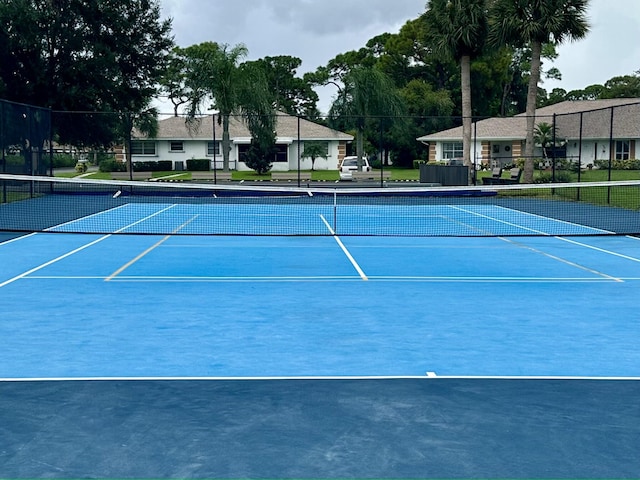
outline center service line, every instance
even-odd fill
[[[361,279],[367,281],[368,279],[367,275],[365,274],[356,261],[342,242],[323,215],[320,215],[320,217],[337,243],[351,263],[358,273],[360,275]]]

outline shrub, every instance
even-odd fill
[[[99,164],[99,172],[122,172],[126,171],[126,163],[118,161],[114,159],[104,159]]]
[[[421,164],[426,164],[429,162],[425,160],[413,160],[413,169],[419,169]]]
[[[256,144],[252,143],[246,152],[244,161],[247,167],[254,170],[259,174],[265,174],[271,170],[272,164],[268,157],[273,155],[273,150],[265,149],[261,148]]]
[[[72,155],[63,153],[58,153],[53,155],[53,168],[68,168],[75,167],[76,161]]]
[[[133,162],[133,171],[170,171],[173,169],[173,165],[172,161],[166,160],[162,161],[139,161]]]
[[[206,159],[189,159],[186,161],[187,171],[210,171],[210,160]]]
[[[572,181],[572,178],[570,173],[566,171],[560,171],[555,173],[555,183],[568,183]],[[553,174],[549,172],[542,173],[534,179],[534,183],[538,184],[551,183],[553,182]]]
[[[640,170],[640,160],[636,159],[630,159],[626,160],[613,160],[611,163],[611,169],[616,170]],[[610,161],[608,160],[595,160],[594,163],[595,167],[599,169],[608,170]]]
[[[378,156],[373,156],[369,158],[369,160],[370,166],[375,169],[379,169],[382,168],[382,163]]]

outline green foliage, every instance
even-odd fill
[[[118,161],[114,159],[104,159],[99,164],[99,172],[122,172],[126,171],[126,164],[122,162]]]
[[[402,99],[390,78],[376,68],[354,67],[344,77],[345,86],[332,106],[330,113],[332,123],[341,118],[348,125],[355,127],[356,131],[356,150],[358,157],[362,158],[364,154],[365,130],[373,116],[398,117],[403,113],[404,107]],[[395,118],[393,122],[397,123],[403,119]]]
[[[552,172],[544,172],[537,175],[534,180],[534,183],[539,184],[550,183],[554,182],[554,176]],[[555,171],[555,183],[569,183],[573,181],[573,178],[569,172],[565,171]]]
[[[636,159],[630,159],[626,160],[613,160],[611,163],[611,170],[640,170],[640,160]],[[594,164],[596,168],[600,169],[605,170],[609,169],[610,160],[595,160]]]
[[[186,161],[187,171],[209,171],[211,163],[209,159],[189,159]]]
[[[313,117],[317,115],[316,105],[319,99],[318,95],[312,88],[311,84],[302,78],[296,76],[296,70],[301,66],[302,61],[299,57],[283,56],[268,57],[252,62],[247,62],[248,65],[253,65],[261,70],[267,83],[269,92],[273,93],[272,106],[277,111],[283,111],[289,114]]]
[[[249,128],[252,133],[252,140],[244,159],[245,164],[259,174],[265,174],[271,169],[276,153],[276,136],[273,127],[273,123],[270,124],[259,117],[249,117]]]
[[[488,23],[486,7],[486,0],[428,0],[427,11],[424,17],[427,28],[427,37],[436,54],[459,61],[464,57],[477,58],[483,51],[488,30]]]
[[[240,62],[248,53],[246,47],[240,44],[232,48],[225,44],[221,45],[211,42],[205,42],[177,51],[185,60],[185,81],[188,91],[188,114],[190,119],[194,119],[205,104],[208,109],[213,101],[213,107],[219,111],[218,120],[222,124],[223,130],[222,142],[223,170],[229,171],[229,153],[231,149],[229,126],[231,115],[240,115],[248,127],[253,137],[260,135],[260,129],[273,130],[273,96],[269,91],[264,69],[255,63],[241,64]]]
[[[547,148],[551,146],[553,143],[555,135],[555,126],[546,122],[540,122],[535,126],[534,133],[534,140],[536,144],[542,148],[544,157],[547,158]]]
[[[304,141],[304,149],[301,155],[302,158],[310,158],[312,162],[312,170],[314,170],[315,160],[318,158],[327,158],[328,154],[327,147],[327,142],[317,141]]]
[[[74,157],[70,154],[58,153],[53,155],[53,168],[68,168],[75,167],[76,161]]]
[[[162,161],[139,161],[133,162],[133,171],[170,171],[173,169],[173,165],[172,161],[168,160]]]
[[[250,168],[260,175],[265,174],[271,170],[272,164],[272,159],[275,152],[273,149],[265,148],[256,143],[252,143],[246,152],[244,160],[247,167]]]
[[[46,106],[58,111],[82,111],[105,112],[125,111],[138,112],[145,109],[156,93],[156,87],[165,67],[165,58],[172,44],[170,20],[161,20],[158,0],[132,0],[128,2],[68,0],[54,5],[48,0],[7,0],[0,3],[0,22],[3,26],[0,50],[0,74],[7,99],[28,104]],[[117,129],[117,119],[95,115],[84,118],[82,122],[55,122],[57,140],[63,144],[107,146],[123,137]]]

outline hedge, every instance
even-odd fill
[[[186,161],[187,169],[189,171],[210,171],[210,160],[206,159],[190,159]]]

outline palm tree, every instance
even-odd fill
[[[555,128],[553,125],[546,122],[540,122],[535,126],[534,131],[534,144],[541,146],[543,158],[546,160],[547,158],[547,151],[548,147],[552,145],[555,139]]]
[[[524,182],[533,183],[533,160],[535,120],[537,93],[540,79],[542,46],[546,43],[560,44],[567,40],[577,40],[585,37],[589,29],[586,13],[590,0],[493,0],[491,12],[490,39],[492,43],[520,47],[530,45],[532,56],[526,106],[527,128],[525,151]]]
[[[328,154],[326,142],[314,141],[304,141],[304,150],[301,156],[303,158],[310,158],[312,163],[312,171],[314,170],[314,166],[316,158],[327,158]]]
[[[211,41],[185,48],[182,53],[186,59],[186,82],[189,98],[187,110],[189,119],[194,120],[200,111],[201,106],[208,101],[212,102],[213,108],[219,112],[218,122],[222,124],[223,132],[222,139],[223,171],[229,171],[229,155],[231,148],[229,128],[231,115],[241,115],[251,131],[265,126],[272,131],[274,123],[271,98],[263,72],[255,66],[239,63],[248,53],[247,48],[241,44],[231,48],[226,44],[220,45]]]
[[[423,17],[426,24],[426,34],[427,44],[431,46],[434,52],[446,58],[452,58],[460,64],[461,78],[463,137],[463,164],[471,167],[471,141],[472,119],[471,84],[471,61],[479,56],[483,50],[488,29],[488,25],[486,0],[428,0],[427,9]]]
[[[330,118],[344,117],[355,125],[356,131],[356,150],[358,158],[358,171],[362,171],[363,163],[365,130],[369,120],[374,116],[399,117],[403,111],[403,102],[391,79],[381,71],[374,67],[357,66],[351,69],[344,77],[344,87],[339,93],[330,110]]]

